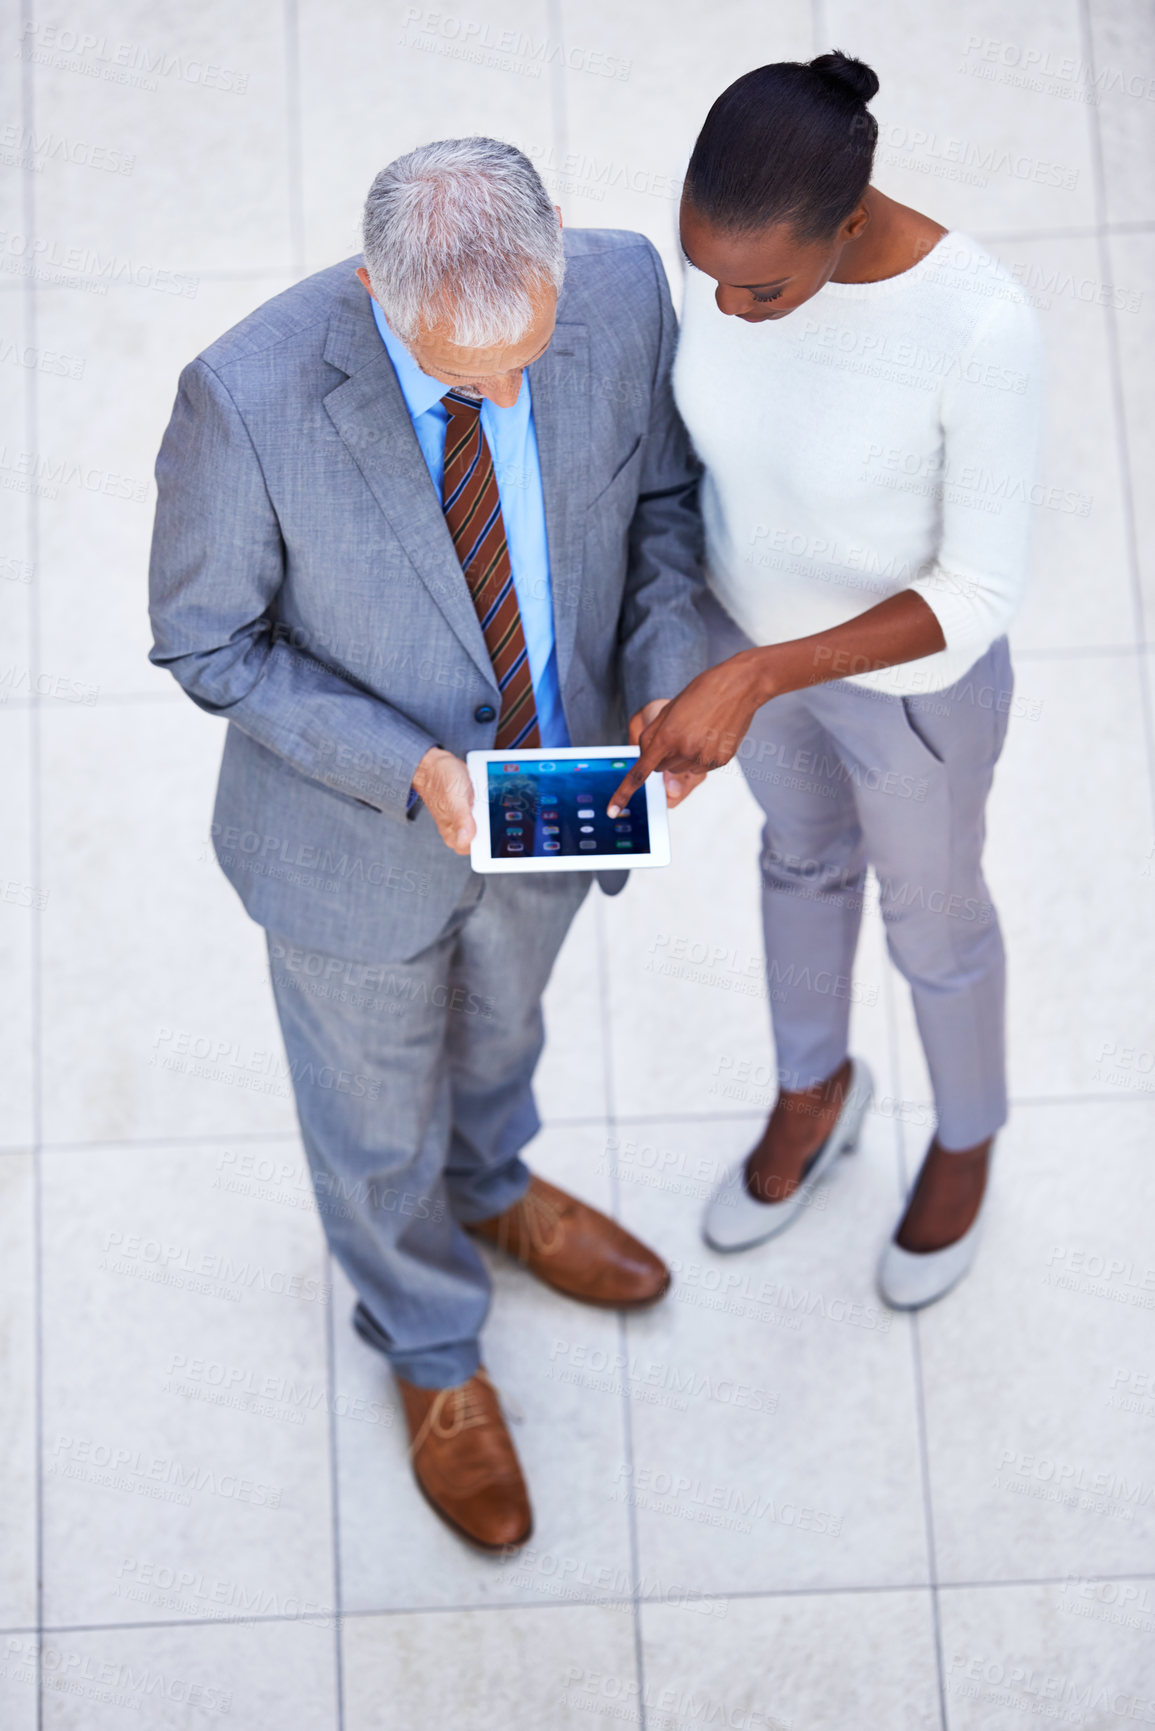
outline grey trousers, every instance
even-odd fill
[[[933,1086],[939,1139],[946,1149],[970,1148],[995,1132],[1007,1119],[1004,1034],[1005,961],[1000,929],[981,869],[987,796],[1005,737],[1014,686],[1006,637],[999,639],[952,688],[926,695],[893,698],[840,680],[777,697],[759,710],[737,756],[747,782],[766,816],[762,850],[763,918],[771,1013],[781,1087],[803,1089],[831,1075],[847,1056],[852,974],[868,863],[877,873],[890,956],[911,987],[916,1018]],[[712,665],[751,645],[748,639],[712,597],[706,604]]]
[[[271,975],[313,1186],[331,1249],[355,1287],[373,1339],[404,1378],[425,1387],[451,1387],[473,1375],[481,1361],[478,1337],[489,1306],[490,1282],[480,1255],[460,1223],[492,1217],[519,1199],[530,1179],[519,1153],[540,1127],[530,1083],[545,1040],[540,998],[569,926],[590,886],[589,874],[471,877],[458,907],[435,941],[410,962],[354,963],[300,947],[268,933]]]

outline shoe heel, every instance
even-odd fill
[[[858,1150],[866,1118],[871,1102],[872,1095],[867,1098],[852,1132],[841,1148],[840,1152],[842,1156],[850,1155]]]
[[[841,1150],[841,1155],[846,1156],[856,1153],[860,1147],[865,1112],[853,1132],[844,1143]]]

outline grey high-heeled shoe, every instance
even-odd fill
[[[979,1245],[986,1194],[973,1223],[959,1239],[935,1251],[911,1252],[900,1247],[893,1236],[882,1254],[878,1272],[878,1288],[885,1302],[893,1309],[910,1310],[922,1308],[945,1296],[968,1272],[974,1261]]]
[[[815,1187],[841,1155],[854,1151],[873,1092],[872,1075],[863,1060],[852,1058],[850,1082],[839,1116],[822,1147],[812,1158],[801,1182],[790,1195],[777,1202],[762,1202],[750,1196],[745,1183],[745,1158],[728,1172],[706,1206],[702,1228],[705,1241],[718,1251],[735,1251],[757,1246],[788,1227],[812,1198]]]

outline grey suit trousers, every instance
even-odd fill
[[[530,1083],[545,1039],[540,1000],[557,954],[591,881],[588,874],[470,876],[452,916],[432,943],[409,961],[356,963],[268,934],[271,975],[315,1194],[331,1248],[356,1289],[376,1343],[403,1378],[425,1387],[451,1387],[473,1375],[481,1361],[478,1337],[489,1306],[490,1283],[483,1261],[460,1222],[489,1218],[519,1200],[530,1179],[520,1152],[540,1126]]]
[[[1004,1040],[1005,960],[999,925],[981,869],[987,798],[1006,732],[1014,683],[1006,637],[998,639],[954,687],[924,695],[897,698],[840,680],[779,696],[759,710],[738,754],[745,779],[766,816],[762,849],[763,919],[770,1003],[780,1086],[803,1090],[832,1074],[847,1055],[853,968],[868,864],[876,871],[890,957],[908,982],[934,1091],[939,1139],[946,1149],[970,1148],[1000,1128],[1007,1115]],[[751,646],[747,637],[711,596],[703,606],[709,628],[711,665]]]

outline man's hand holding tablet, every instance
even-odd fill
[[[434,746],[422,758],[413,777],[413,787],[429,811],[445,845],[460,855],[468,854],[476,829],[473,807],[473,784],[465,762],[450,752]]]
[[[474,854],[478,827],[475,804],[476,780],[468,765],[452,753],[436,746],[426,753],[414,775],[413,788],[428,809],[446,846],[460,855]],[[665,806],[671,809],[681,803],[703,778],[705,772],[664,772]],[[566,758],[606,759],[621,766],[637,756],[635,750],[622,748],[592,748],[587,752],[536,752],[536,756],[545,760]],[[642,735],[669,704],[669,699],[653,700],[634,715],[629,726],[630,746],[636,748]],[[621,798],[622,788],[613,796],[622,810],[608,815],[619,819],[644,777],[631,782],[629,794]],[[592,862],[585,858],[566,869],[590,869],[591,865],[605,866],[605,855]],[[503,754],[469,753],[470,759],[488,756],[495,759]],[[647,858],[646,864],[668,863]],[[488,865],[480,869],[509,869]],[[584,849],[586,855],[596,850]],[[643,863],[639,858],[630,863]]]

